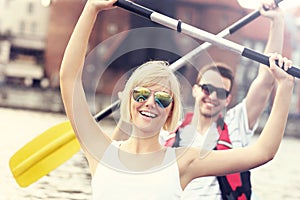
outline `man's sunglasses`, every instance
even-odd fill
[[[222,88],[219,88],[214,86],[210,84],[198,84],[202,89],[203,92],[207,95],[209,95],[213,93],[214,92],[216,92],[216,94],[219,99],[226,99],[230,93],[230,92]]]
[[[133,99],[137,102],[143,102],[147,100],[151,95],[151,93],[152,93],[150,89],[143,87],[135,87],[132,91],[132,95]],[[161,108],[165,108],[169,106],[173,99],[172,98],[167,92],[159,91],[155,91],[154,94],[155,101]]]

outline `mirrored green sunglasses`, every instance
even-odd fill
[[[147,100],[151,95],[151,93],[152,93],[150,89],[143,87],[135,87],[132,91],[132,95],[133,99],[137,102],[143,102]],[[155,94],[154,95],[155,101],[161,108],[165,108],[168,107],[173,100],[171,96],[171,95],[166,92],[162,91],[157,91],[153,93]]]

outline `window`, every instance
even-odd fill
[[[33,34],[37,32],[37,23],[36,22],[32,22],[31,25],[31,33]]]
[[[19,28],[20,33],[24,33],[25,31],[25,21],[20,21]]]
[[[31,1],[29,4],[28,2],[28,5],[27,10],[28,8],[27,12],[28,10],[28,14],[32,14],[34,11],[34,5]]]

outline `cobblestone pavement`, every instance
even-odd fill
[[[88,200],[91,198],[90,177],[86,161],[81,151],[79,152],[68,161],[49,174],[28,187],[22,188],[18,186],[11,174],[8,166],[9,158],[21,147],[33,138],[54,125],[66,120],[65,116],[51,113],[43,113],[27,111],[0,108],[0,124],[1,132],[0,149],[1,147],[0,156],[2,160],[0,163],[0,200],[38,200],[42,199],[57,200]],[[274,160],[256,169],[252,170],[252,182],[255,194],[261,200],[285,200],[296,200],[300,199],[300,167],[300,157],[299,159],[300,150],[296,148],[300,147],[300,140],[295,138],[285,137],[277,154]],[[107,129],[112,128],[105,122],[103,122]]]

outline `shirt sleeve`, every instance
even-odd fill
[[[240,103],[238,104],[234,107],[228,110],[225,116],[225,122],[227,123],[229,131],[229,134],[233,147],[243,147],[249,145],[256,129],[258,125],[258,119],[256,122],[252,130],[249,127],[248,118],[246,106],[245,99]]]

